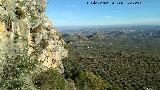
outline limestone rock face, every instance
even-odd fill
[[[46,0],[0,0],[0,55],[7,54],[11,56],[13,56],[20,52],[25,52],[30,56],[34,58],[38,58],[38,60],[42,62],[41,66],[45,69],[50,68],[55,68],[60,69],[58,68],[63,68],[62,66],[61,59],[65,58],[67,55],[67,50],[64,49],[64,42],[55,29],[52,25],[52,24],[49,20],[45,15]]]

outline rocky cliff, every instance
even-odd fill
[[[58,68],[63,68],[60,60],[67,56],[67,50],[64,49],[64,42],[56,31],[52,24],[49,20],[45,15],[44,13],[45,13],[46,0],[0,0],[0,53],[1,57],[5,54],[9,55],[11,57],[16,55],[21,52],[27,53],[27,55],[32,57],[33,58],[38,58],[38,60],[42,63],[41,67],[43,67],[43,69],[51,68],[55,68],[61,70],[63,70]]]

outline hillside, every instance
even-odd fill
[[[117,26],[89,26],[77,27],[75,26],[66,28],[65,26],[61,32],[62,33],[58,33],[52,23],[49,19],[45,14],[46,8],[46,0],[0,0],[0,90],[159,90],[160,86],[160,25]]]
[[[51,22],[45,15],[46,4],[46,0],[0,0],[0,90],[45,90],[56,90],[63,89],[67,87],[67,83],[66,83],[64,78],[63,77],[60,73],[64,72],[63,66],[61,60],[66,57],[67,57],[67,51],[64,47],[65,43],[58,33],[55,29]],[[51,82],[54,85],[50,85]]]
[[[85,40],[87,41],[82,42],[78,42],[80,40],[74,40],[77,41],[77,42],[71,43],[68,41],[72,41],[72,35],[76,35],[74,34],[70,35],[70,37],[62,37],[70,43],[68,43],[69,57],[63,60],[65,71],[64,75],[66,79],[70,79],[74,81],[76,86],[81,90],[87,90],[84,88],[88,88],[92,90],[98,90],[95,88],[101,88],[101,90],[149,90],[158,90],[160,85],[159,69],[160,65],[159,66],[160,60],[160,42],[159,44],[160,39],[157,28],[155,26],[155,30],[147,30],[143,28],[143,31],[135,30],[127,30],[120,31],[122,30],[109,31],[104,29],[103,31],[96,31],[90,35],[88,36],[81,34],[81,37],[89,38]],[[85,81],[86,76],[84,74],[83,78],[78,76],[87,72],[92,73],[97,77],[100,78],[108,85],[110,86],[106,87],[101,86],[97,87],[94,87],[90,81],[89,83],[86,79]],[[99,38],[97,37],[101,36],[104,38]],[[78,31],[76,34],[79,33]]]

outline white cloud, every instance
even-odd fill
[[[103,16],[106,18],[112,18],[112,16]]]

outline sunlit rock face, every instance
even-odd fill
[[[52,24],[49,20],[45,15],[46,0],[0,0],[0,55],[7,54],[11,56],[13,56],[21,52],[27,53],[27,55],[32,57],[33,58],[38,58],[38,60],[42,62],[41,68],[42,67],[44,68],[42,69],[55,68],[61,70],[58,68],[63,68],[62,65],[61,60],[67,56],[67,50],[64,49],[64,42],[56,31]]]

